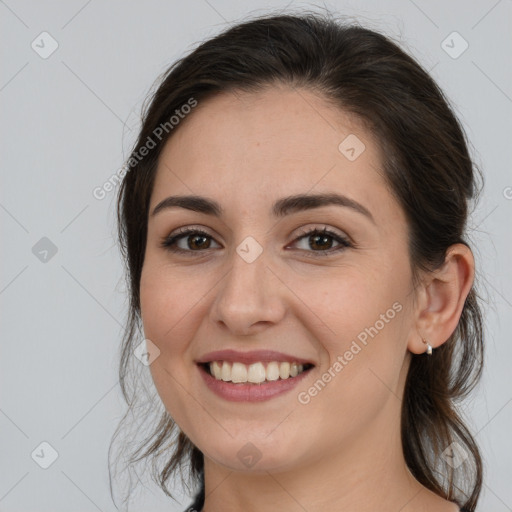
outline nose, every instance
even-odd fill
[[[286,312],[285,300],[286,287],[273,270],[268,267],[264,252],[254,261],[248,263],[234,250],[231,266],[216,288],[217,294],[211,307],[210,319],[223,329],[234,335],[246,335],[255,334],[281,321]]]

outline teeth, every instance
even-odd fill
[[[250,365],[248,370],[247,379],[246,381],[253,383],[260,383],[264,381],[266,377],[265,367],[262,363],[258,362]]]
[[[225,362],[223,362],[221,373],[221,379],[224,381],[231,381],[231,367],[229,363]]]
[[[279,371],[280,377],[281,379],[285,379],[289,378],[290,374],[290,363],[286,362],[284,362],[279,365]]]
[[[303,365],[293,362],[276,362],[278,361],[269,362],[266,367],[262,362],[259,362],[248,365],[238,362],[231,363],[224,361],[214,361],[209,364],[210,372],[217,380],[236,383],[253,383],[257,384],[267,381],[285,380],[291,377],[295,377],[304,371]]]
[[[276,362],[270,362],[267,367],[266,372],[266,379],[270,381],[274,381],[279,379],[279,364]]]
[[[247,382],[248,373],[247,369],[245,365],[237,362],[234,362],[231,371],[231,381],[235,383],[240,383]],[[228,363],[223,363],[226,364]]]
[[[213,364],[210,365],[210,369],[212,373],[217,380],[221,380],[222,372],[222,368],[216,360]]]

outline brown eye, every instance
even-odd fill
[[[348,247],[352,247],[352,244],[345,238],[338,234],[331,231],[325,228],[323,230],[313,229],[306,232],[296,239],[295,242],[304,240],[307,246],[300,249],[310,252],[317,253],[313,255],[329,255],[342,250]],[[333,243],[337,243],[339,245],[333,248]]]
[[[209,233],[199,229],[184,229],[175,234],[173,234],[165,238],[161,244],[162,247],[170,251],[176,252],[187,253],[199,252],[211,248],[211,242],[213,239]],[[180,247],[178,243],[185,239],[185,247]]]
[[[188,244],[189,248],[194,249],[205,249],[209,248],[210,243],[204,243],[210,240],[209,239],[209,238],[203,235],[191,235],[193,236],[188,236],[187,238],[189,242]]]
[[[294,242],[305,241],[306,246],[299,249],[313,254],[311,256],[328,256],[353,246],[346,238],[325,228],[323,230],[317,229],[312,229],[301,234]],[[186,228],[178,232],[167,237],[162,241],[161,246],[170,251],[178,253],[187,253],[190,255],[194,253],[199,253],[212,248],[211,243],[215,239],[208,233],[199,229]],[[179,245],[182,240],[186,241],[183,247]],[[333,243],[338,245],[333,247]]]

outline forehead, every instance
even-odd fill
[[[208,160],[210,154],[215,153],[217,167],[221,166],[223,161],[232,161],[248,154],[252,157],[301,160],[305,157],[309,159],[319,159],[322,155],[340,157],[339,145],[349,134],[358,134],[360,138],[371,144],[370,137],[358,119],[332,106],[327,100],[308,90],[288,88],[284,86],[276,86],[254,93],[238,91],[223,92],[198,104],[170,139],[166,147],[172,152],[173,147],[185,145],[187,149],[195,149],[191,154],[186,155],[187,161]]]
[[[380,151],[371,134],[358,119],[335,107],[325,99],[308,90],[283,87],[272,87],[256,93],[225,92],[198,104],[167,142],[160,156],[152,203],[156,203],[167,195],[198,193],[214,197],[222,203],[237,202],[247,205],[253,202],[272,201],[274,197],[298,193],[336,191],[351,195],[360,202],[372,204],[376,195],[388,194],[383,177]]]

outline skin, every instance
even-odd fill
[[[446,341],[456,327],[475,274],[471,251],[459,243],[451,247],[442,269],[422,276],[421,285],[413,287],[404,213],[387,188],[380,169],[382,160],[376,141],[358,120],[335,108],[310,91],[275,86],[258,93],[224,93],[197,106],[166,143],[160,158],[149,212],[167,196],[197,194],[218,201],[226,211],[220,218],[176,207],[149,217],[147,244],[141,280],[141,310],[145,334],[161,351],[150,367],[157,391],[170,415],[205,456],[206,511],[316,510],[413,512],[424,511],[457,512],[458,506],[432,493],[415,480],[405,465],[400,438],[400,406],[410,356],[425,352],[424,337],[436,348]],[[207,352],[229,348],[237,350],[273,349],[313,361],[316,366],[296,389],[264,403],[234,403],[216,396],[205,386],[194,361]],[[294,194],[339,192],[359,202],[371,212],[374,222],[350,208],[331,205],[275,219],[270,210],[274,200]],[[298,402],[298,393],[308,390],[349,348],[360,332],[371,326],[397,302],[403,307],[307,405]],[[356,244],[337,252],[331,251],[340,245],[333,239],[319,249],[332,254],[323,257],[311,237],[298,238],[305,229],[326,227],[348,238]],[[182,238],[178,246],[190,253],[180,255],[161,248],[162,239],[188,225],[206,230],[212,239]],[[349,161],[337,146],[350,134],[355,134],[367,147],[355,161]],[[248,264],[235,250],[248,235],[254,238],[264,250],[256,260]],[[262,458],[248,469],[236,454],[250,441]]]

